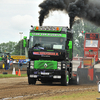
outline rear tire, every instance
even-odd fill
[[[76,85],[79,85],[80,81],[80,79],[79,74],[77,74],[75,82]]]
[[[80,68],[79,70],[78,68],[77,74],[79,77],[79,84],[88,84],[89,83],[88,74],[88,69],[86,68]]]
[[[32,84],[36,85],[34,84],[36,84],[36,79],[32,78],[31,79],[28,75],[28,81],[29,85]]]
[[[73,76],[70,80],[70,84],[73,85],[79,85],[80,81],[80,78],[78,74],[75,76]]]
[[[61,84],[65,86],[67,86],[69,83],[69,72],[68,71],[64,73],[66,74],[64,75],[62,75],[61,80]]]

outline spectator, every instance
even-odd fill
[[[9,70],[9,59],[7,57],[7,66]]]
[[[19,60],[19,65],[21,68],[22,71],[22,62],[23,64],[22,60]]]
[[[16,60],[13,60],[13,63],[16,63]]]
[[[5,67],[5,71],[7,68],[7,55],[5,55],[4,57]]]
[[[13,64],[13,62],[11,58],[10,57],[9,66],[9,70],[10,68]]]

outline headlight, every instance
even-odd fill
[[[58,70],[61,70],[61,67],[58,67]]]
[[[63,64],[63,68],[65,69],[65,64]]]
[[[65,67],[62,68],[65,69]]]
[[[34,67],[32,66],[30,66],[30,69],[34,69]]]
[[[61,67],[61,62],[58,62],[58,67]]]
[[[61,70],[61,62],[58,62],[58,67],[57,65],[58,70]]]
[[[30,61],[30,69],[34,69],[34,61]]]
[[[34,66],[34,61],[30,61],[30,67],[31,65]]]
[[[63,67],[65,67],[65,64],[63,64]]]

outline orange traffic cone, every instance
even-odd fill
[[[19,68],[18,76],[21,76],[21,73]]]

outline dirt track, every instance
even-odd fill
[[[36,83],[36,85],[28,85],[27,78],[28,77],[21,77],[19,78],[4,78],[0,79],[0,100],[4,99],[2,98],[7,98],[17,100],[21,100],[30,99],[34,98],[32,99],[38,98],[42,96],[42,97],[46,97],[56,95],[69,94],[67,95],[74,93],[82,92],[87,91],[97,91],[98,89],[97,90],[97,85],[95,84],[96,85],[91,84],[93,85],[73,85],[65,86],[61,86],[60,83],[56,83],[55,85],[55,83],[51,85],[42,84],[39,82]]]
[[[13,100],[11,99],[17,100],[34,99],[42,97],[46,97],[50,96],[61,95],[66,94],[64,95],[69,95],[73,93],[83,93],[85,91],[97,91],[98,93],[98,88],[97,84],[83,85],[73,85],[65,86],[61,86],[60,83],[54,83],[51,85],[45,84],[41,84],[38,80],[36,84],[37,85],[28,85],[28,81],[27,77],[22,77],[18,78],[1,78],[0,81],[0,100],[3,100],[1,99],[6,100],[8,97],[8,100]],[[7,72],[9,74],[13,73],[12,72],[12,70],[0,70],[0,74],[4,73],[2,72]],[[21,73],[26,73],[26,71],[21,71]],[[83,98],[82,100],[84,100]]]

